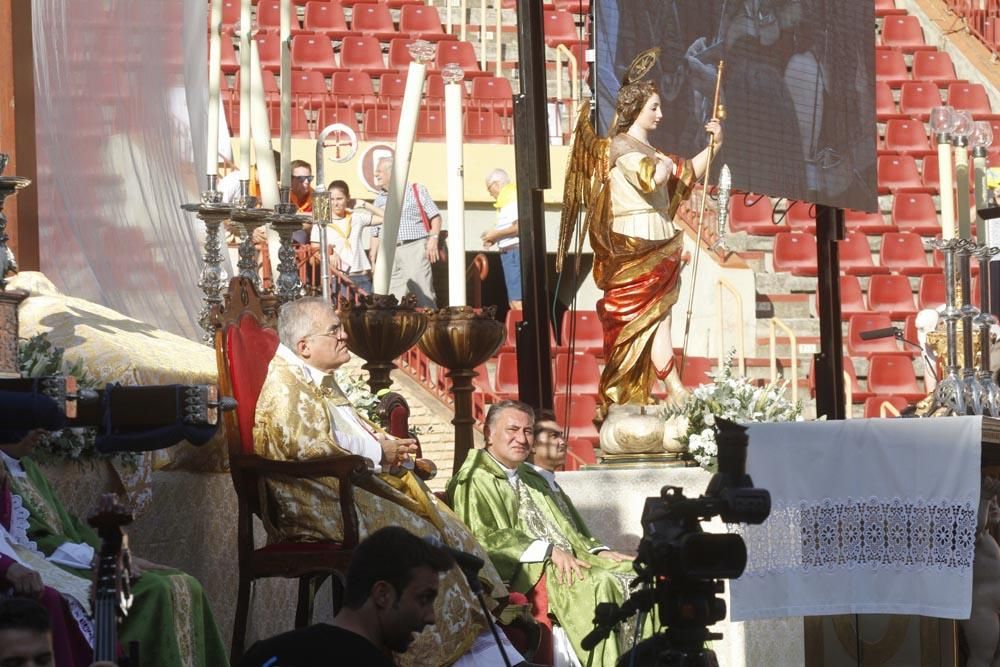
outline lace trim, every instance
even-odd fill
[[[70,596],[62,595],[63,599],[67,602],[69,609],[74,620],[77,624],[83,636],[92,649],[94,646],[96,633],[94,628],[93,621],[79,602]]]
[[[796,506],[773,506],[768,520],[760,526],[741,525],[730,529],[742,535],[747,545],[748,560],[744,576],[762,576],[790,570],[869,568],[867,569],[918,570],[971,569],[973,562],[976,530],[977,508],[971,504],[946,500],[929,503],[921,499],[903,500],[898,498],[888,501],[873,497],[866,499],[826,499],[821,502],[803,502]]]
[[[24,507],[23,500],[20,495],[11,492],[12,503],[11,522],[11,526],[9,531],[15,543],[35,553],[40,553],[36,543],[28,538],[30,512]]]

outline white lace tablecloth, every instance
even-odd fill
[[[981,417],[955,417],[924,419],[881,419],[751,425],[747,468],[756,486],[770,490],[773,505],[769,519],[761,526],[740,526],[748,551],[748,565],[742,577],[731,582],[731,615],[733,620],[853,613],[915,614],[941,618],[968,619],[971,607],[973,554],[980,487]]]

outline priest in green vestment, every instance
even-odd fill
[[[448,496],[456,513],[470,528],[490,556],[497,569],[513,590],[527,593],[545,573],[549,608],[568,637],[580,662],[595,667],[614,667],[619,656],[630,647],[636,637],[634,624],[624,624],[591,652],[582,650],[581,640],[594,629],[594,610],[599,603],[612,602],[620,605],[628,596],[628,583],[636,576],[627,557],[611,550],[593,537],[568,499],[555,493],[545,478],[525,462],[531,453],[534,439],[534,413],[530,407],[517,401],[502,401],[490,407],[485,426],[486,450],[472,450],[460,469],[448,483]],[[652,635],[652,624],[648,619],[639,633],[639,639]]]
[[[119,631],[119,639],[123,646],[138,640],[143,665],[161,667],[213,667],[228,664],[227,654],[201,585],[191,576],[133,557],[133,569],[140,572],[132,586],[133,604]],[[21,500],[15,502],[29,515],[27,536],[42,555],[71,573],[90,580],[93,555],[100,546],[100,539],[90,527],[66,510],[39,468],[29,457],[35,441],[26,440],[14,445],[0,445],[0,459],[7,469],[12,494]]]

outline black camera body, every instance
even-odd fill
[[[744,427],[720,418],[716,418],[719,471],[713,476],[704,495],[698,498],[687,498],[680,487],[664,486],[659,497],[647,498],[642,515],[643,535],[634,564],[637,574],[632,586],[640,587],[620,608],[613,604],[599,604],[595,614],[595,629],[584,644],[585,649],[607,635],[615,625],[635,613],[651,611],[656,605],[659,621],[667,629],[639,644],[620,658],[619,665],[656,666],[718,665],[714,652],[704,648],[705,641],[722,638],[722,634],[709,632],[707,627],[726,618],[726,603],[719,595],[724,591],[724,580],[738,578],[744,571],[747,560],[746,544],[738,534],[705,533],[700,524],[717,516],[727,523],[761,524],[768,517],[771,503],[769,491],[754,487],[746,468],[748,438]]]

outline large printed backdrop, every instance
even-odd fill
[[[874,15],[872,3],[835,0],[595,0],[596,82],[600,130],[606,132],[612,117],[620,81],[634,55],[655,45],[661,48],[661,59],[649,76],[660,90],[664,117],[652,139],[658,148],[687,157],[705,147],[706,135],[701,128],[710,117],[718,62],[724,60],[722,97],[725,110],[725,144],[715,165],[729,164],[735,189],[859,210],[876,211],[874,92]]]

